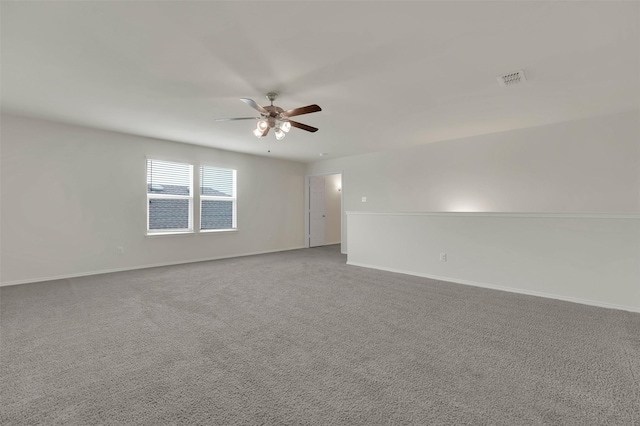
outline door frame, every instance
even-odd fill
[[[340,174],[341,176],[341,188],[340,193],[341,205],[340,210],[341,218],[340,224],[341,246],[341,252],[344,253],[342,249],[342,244],[344,237],[343,233],[344,227],[344,221],[345,217],[344,212],[344,175],[343,171],[337,171],[333,172],[326,172],[315,174],[305,175],[304,182],[304,248],[309,248],[310,223],[309,222],[309,208],[310,194],[309,190],[310,180],[311,177],[316,177]]]

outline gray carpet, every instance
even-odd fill
[[[376,425],[380,424],[463,425],[640,425],[640,315],[348,266],[336,246],[311,249],[14,286],[1,288],[1,420],[2,425],[180,424],[227,425],[252,424]]]

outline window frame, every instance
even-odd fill
[[[238,231],[237,214],[237,169],[231,169],[231,168],[200,164],[198,167],[198,194],[199,198],[198,202],[199,206],[199,217],[198,232],[203,233],[232,232]],[[230,201],[232,204],[232,228],[212,229],[202,229],[202,221],[203,201]],[[207,168],[232,171],[232,185],[233,195],[230,197],[203,195],[202,192],[202,183],[203,169]]]
[[[180,161],[166,160],[155,158],[147,158],[145,162],[146,178],[145,191],[147,195],[146,204],[146,236],[167,235],[176,235],[185,234],[189,235],[195,233],[194,224],[194,164]],[[154,161],[177,164],[189,166],[189,195],[165,194],[155,194],[149,191],[149,184],[148,180],[149,172],[148,168],[150,163]],[[154,230],[150,229],[150,199],[165,199],[188,200],[188,228],[167,228]]]

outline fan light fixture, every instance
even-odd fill
[[[275,128],[274,132],[277,140],[281,140],[285,137],[287,132],[291,129],[291,123],[284,121],[280,121],[270,120],[271,122],[264,120],[259,120],[257,124],[257,128],[253,132],[256,137],[261,138],[265,136],[265,131],[269,128]]]
[[[215,121],[253,120],[258,119],[257,126],[253,133],[257,138],[261,138],[267,135],[270,129],[274,129],[275,136],[277,140],[282,140],[291,129],[293,127],[309,132],[317,132],[317,128],[292,120],[291,117],[317,112],[322,110],[317,104],[286,110],[272,104],[277,97],[277,93],[271,92],[266,95],[271,104],[263,107],[257,104],[254,100],[246,98],[241,98],[240,100],[260,113],[259,117],[220,118]]]

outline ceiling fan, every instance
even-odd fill
[[[317,128],[291,120],[290,117],[321,111],[321,108],[315,104],[289,110],[285,110],[273,104],[277,97],[277,93],[271,92],[265,96],[272,104],[264,107],[257,104],[254,100],[246,98],[241,98],[240,100],[261,113],[259,117],[219,118],[214,121],[254,120],[258,120],[257,127],[253,132],[256,137],[261,138],[267,135],[270,129],[273,128],[277,140],[282,140],[292,127],[294,127],[311,132],[315,132],[319,129]]]

